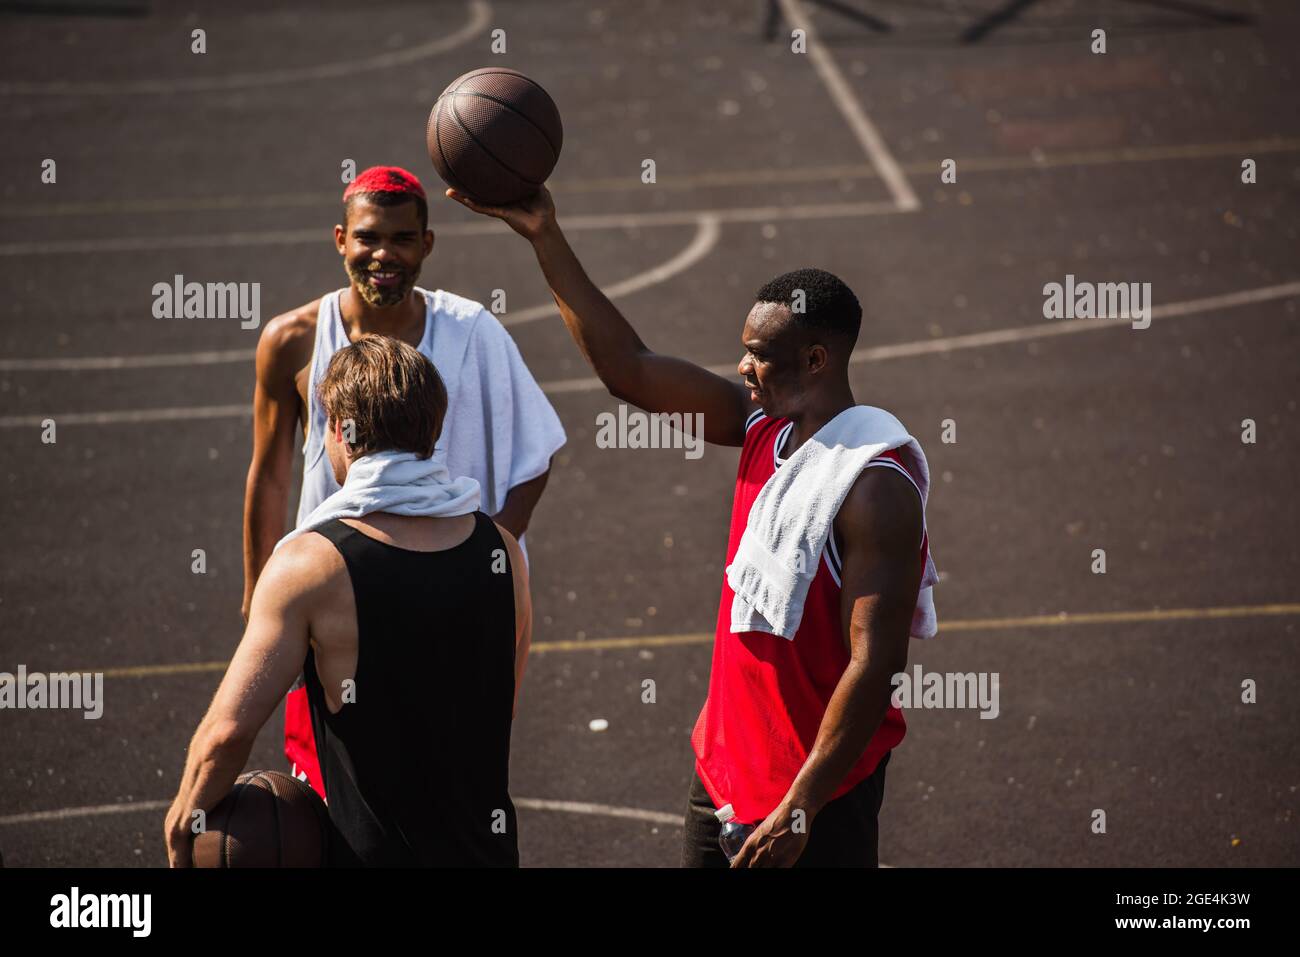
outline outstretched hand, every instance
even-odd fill
[[[445,195],[477,213],[501,219],[517,233],[530,241],[537,240],[555,221],[555,207],[547,186],[543,185],[532,196],[510,206],[492,206],[479,204],[468,196],[451,187],[446,190]]]

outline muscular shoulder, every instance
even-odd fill
[[[924,517],[920,497],[916,488],[908,478],[893,468],[865,468],[858,476],[841,506],[835,523],[848,548],[857,546],[899,555],[909,554],[919,548],[923,533]]]
[[[276,316],[267,323],[259,340],[257,358],[259,372],[293,376],[310,360],[315,334],[320,298]]]
[[[335,593],[347,573],[346,566],[336,548],[329,540],[318,534],[308,533],[299,536],[276,550],[258,580],[254,597],[254,612],[259,602],[265,607],[276,606],[285,607],[301,603],[314,603],[322,597]]]

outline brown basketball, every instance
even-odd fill
[[[562,124],[556,104],[541,86],[518,71],[498,67],[473,70],[454,80],[437,100],[430,113],[425,139],[434,168],[448,185],[486,205],[509,205],[531,196],[553,171],[562,146]]]
[[[241,775],[233,789],[206,817],[206,829],[196,836],[193,847],[193,865],[199,868],[270,868],[283,867],[316,868],[325,866],[328,835],[328,812],[323,801],[309,785],[291,776],[276,771],[252,771]]]

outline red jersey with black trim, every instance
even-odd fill
[[[716,629],[708,696],[691,735],[697,772],[716,807],[731,803],[740,822],[760,822],[781,802],[809,755],[832,695],[850,659],[842,624],[839,552],[832,529],[808,591],[799,628],[792,640],[762,632],[730,632],[733,592],[724,573]],[[782,461],[777,455],[794,424],[787,419],[771,419],[759,411],[750,417],[739,463],[725,567],[732,564],[756,497]],[[901,742],[907,730],[902,712],[891,703],[878,729],[831,799],[840,797],[873,773],[882,757]],[[899,470],[916,484],[896,452],[887,451],[868,464]],[[924,564],[929,543],[923,536],[920,555]]]

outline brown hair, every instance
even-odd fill
[[[423,354],[400,340],[368,333],[334,354],[319,387],[318,397],[331,423],[353,421],[355,428],[354,441],[347,444],[354,457],[387,450],[414,452],[422,458],[430,457],[441,432],[448,402],[445,386],[432,363]]]

